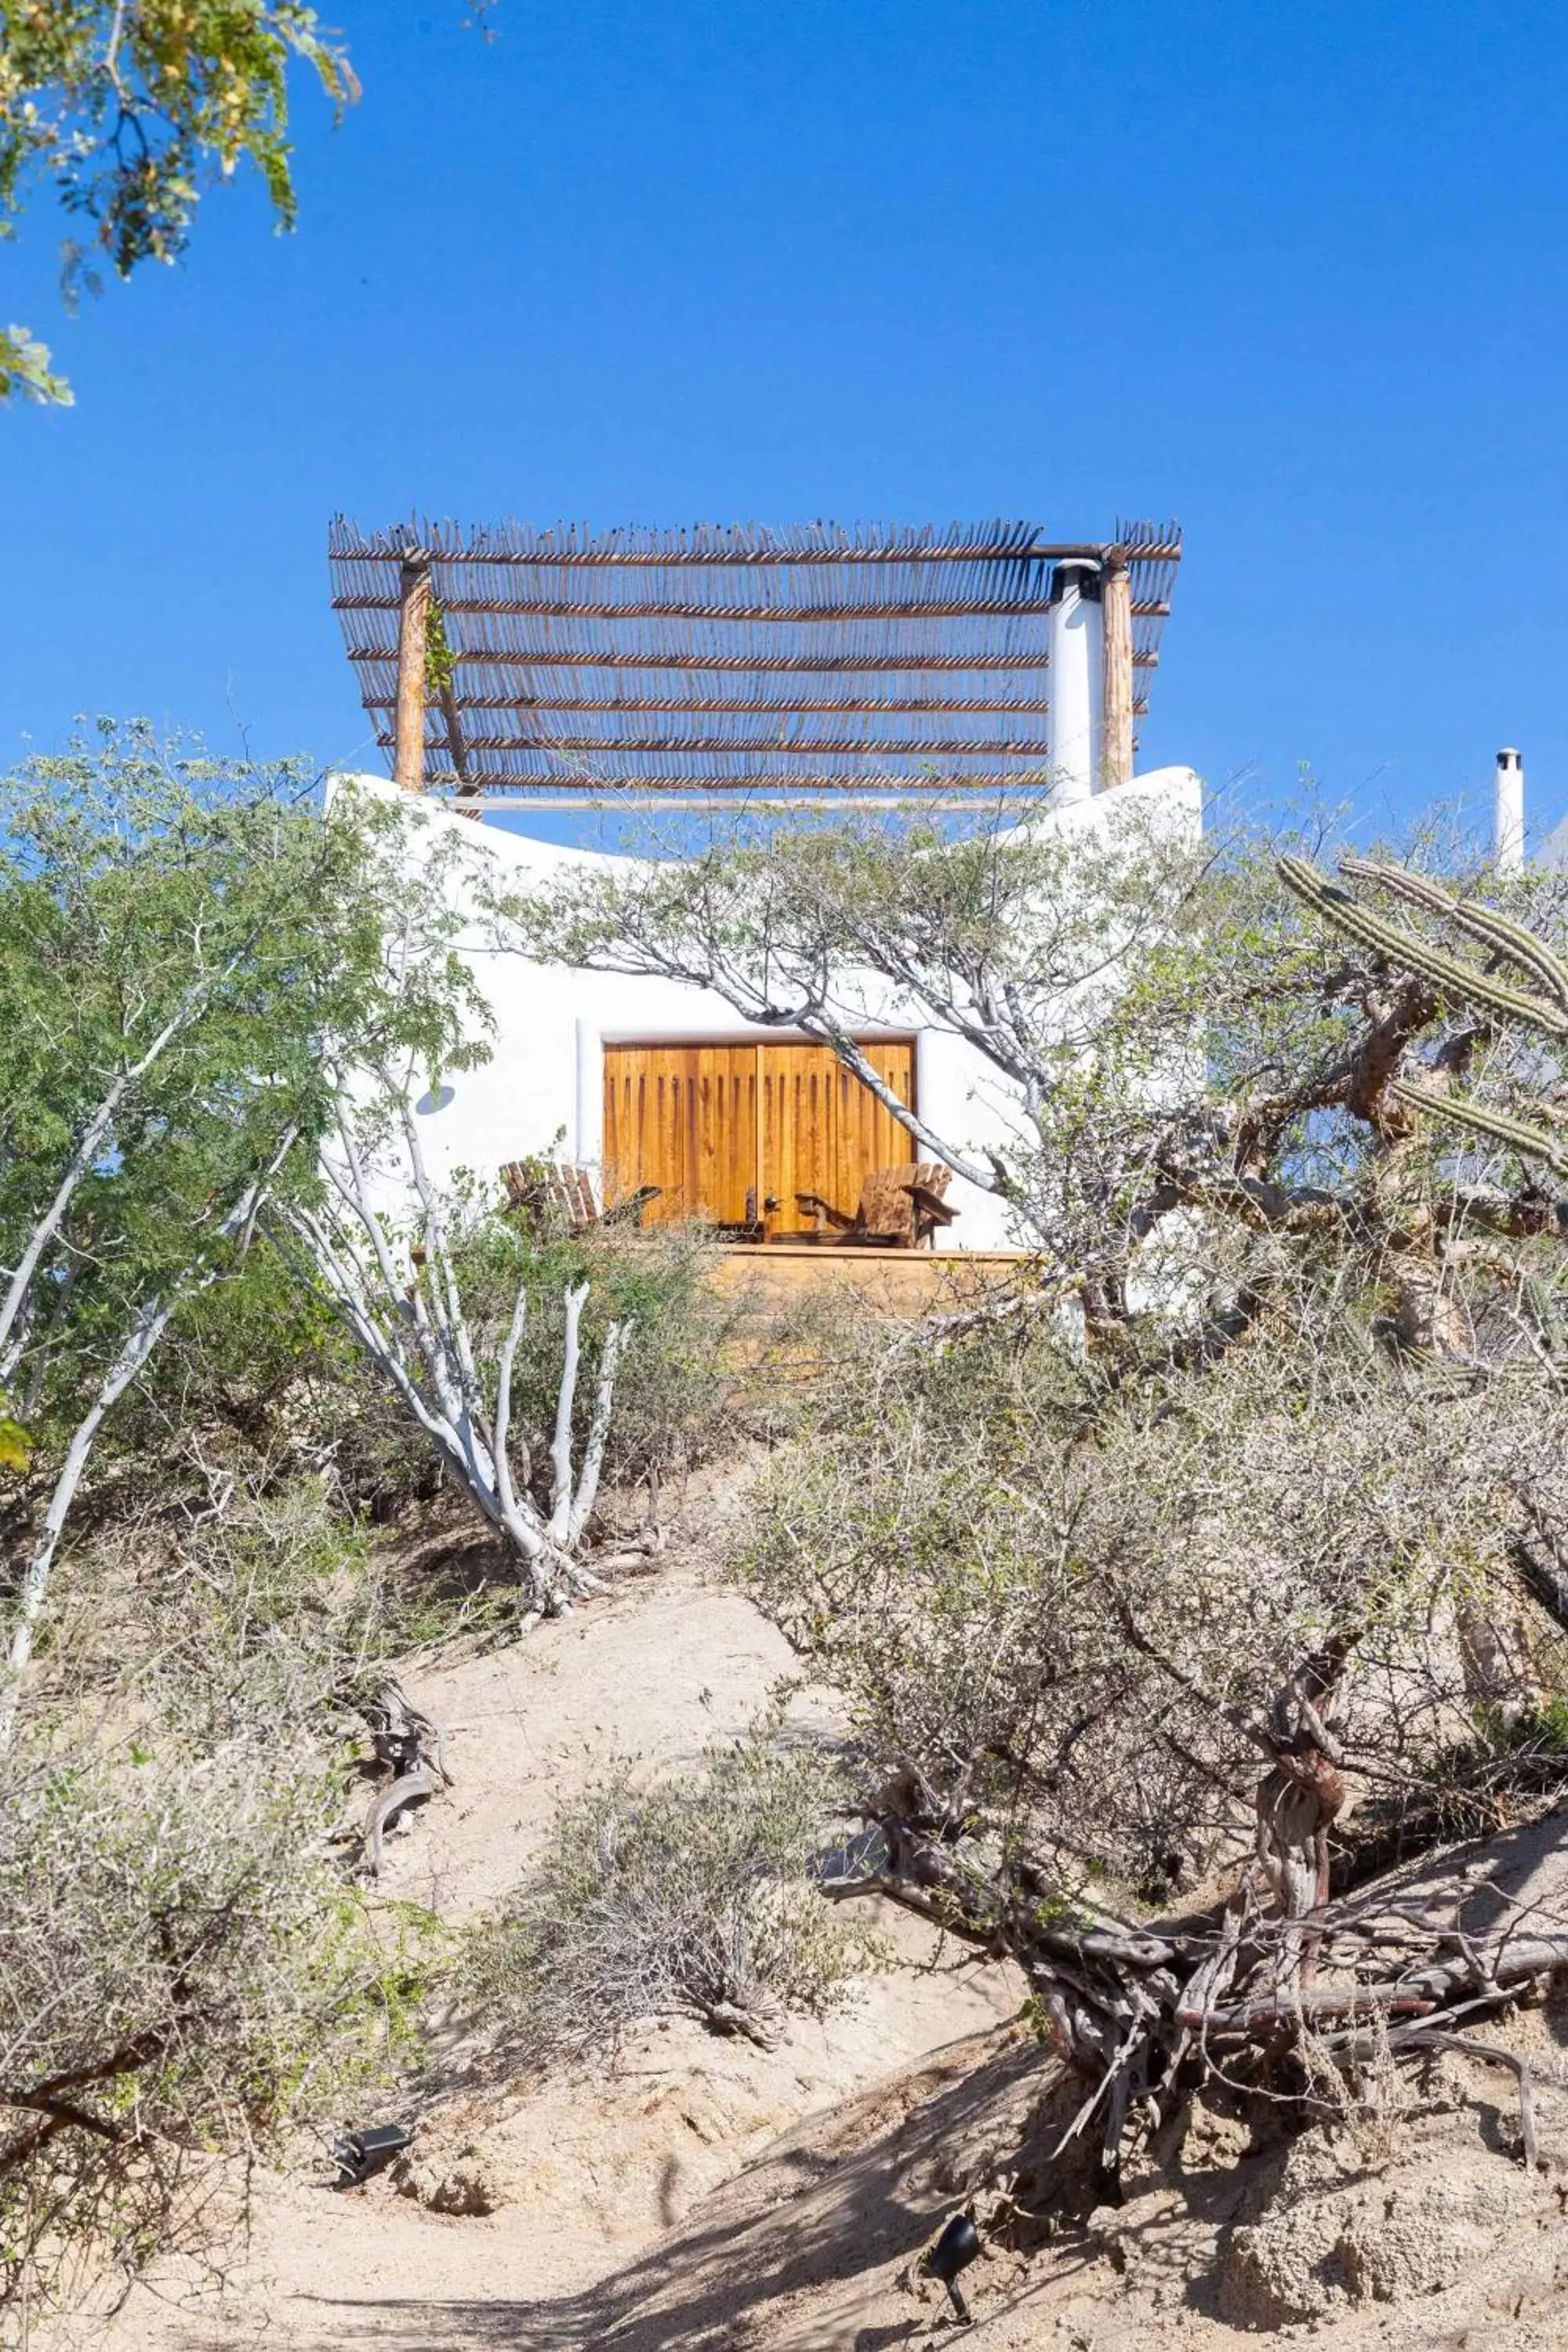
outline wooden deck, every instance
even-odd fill
[[[912,1317],[933,1312],[960,1311],[1012,1285],[1028,1261],[1026,1253],[1013,1251],[900,1250],[781,1244],[730,1248],[716,1263],[711,1279],[723,1293],[748,1293],[762,1303],[786,1308],[806,1292],[831,1286],[855,1292],[882,1313]]]

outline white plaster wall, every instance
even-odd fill
[[[495,1018],[489,1064],[451,1079],[451,1099],[426,1113],[426,1156],[437,1181],[462,1167],[490,1174],[502,1163],[535,1152],[597,1168],[602,1155],[604,1044],[679,1037],[780,1039],[793,1034],[746,1024],[716,994],[668,982],[543,967],[494,949],[477,929],[461,945]],[[865,1034],[917,1032],[917,1092],[921,1112],[936,1131],[971,1150],[1005,1143],[1014,1130],[1005,1085],[988,1065],[961,1040],[921,1026],[885,984],[865,975],[855,993],[866,1009]],[[547,890],[553,877],[578,870],[632,870],[636,862],[479,825],[426,802],[418,810],[424,823],[449,832],[468,855],[493,859],[510,882]],[[1111,809],[1140,803],[1181,834],[1201,830],[1201,784],[1190,768],[1152,771],[1108,796],[1068,804],[1045,819],[1068,837],[1102,828]],[[944,1246],[1005,1248],[1015,1244],[1005,1204],[978,1188],[956,1179],[949,1196],[961,1216],[943,1236]],[[397,802],[404,797],[383,777],[332,778],[329,790],[347,786]]]
[[[1539,862],[1558,869],[1568,869],[1568,818],[1564,818],[1543,841],[1539,851]]]

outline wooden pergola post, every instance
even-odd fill
[[[426,680],[426,651],[430,593],[429,559],[420,549],[405,549],[401,564],[396,701],[395,732],[395,781],[399,787],[416,793],[423,791]]]
[[[1108,790],[1131,781],[1133,771],[1133,676],[1131,578],[1127,557],[1118,550],[1108,553],[1102,572],[1103,684],[1102,773],[1099,788]]]

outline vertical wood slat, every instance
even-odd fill
[[[414,793],[422,792],[424,780],[426,650],[430,593],[428,560],[414,551],[401,563],[395,725],[395,781],[399,787]]]
[[[1108,558],[1102,578],[1103,688],[1102,772],[1099,788],[1110,789],[1131,781],[1133,771],[1133,680],[1131,579],[1126,558],[1114,555]]]
[[[813,1217],[796,1205],[797,1192],[815,1192],[852,1213],[865,1179],[875,1169],[912,1160],[918,1150],[898,1121],[825,1048],[803,1044],[693,1044],[609,1045],[605,1048],[604,1169],[605,1201],[613,1202],[646,1182],[660,1185],[660,1196],[645,1213],[647,1223],[678,1223],[699,1215],[737,1224],[746,1219],[749,1194],[779,1202],[767,1218],[769,1237],[812,1230]],[[867,1055],[901,1100],[914,1101],[914,1051],[910,1041],[868,1043]]]

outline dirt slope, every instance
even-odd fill
[[[342,2196],[321,2164],[263,2183],[253,2239],[222,2287],[169,2276],[108,2322],[33,2336],[40,2347],[98,2342],[107,2351],[421,2352],[502,2346],[524,2352],[869,2352],[928,2340],[955,2342],[940,2294],[911,2278],[911,2262],[943,2218],[977,2189],[989,2239],[999,2179],[1033,2127],[1049,2079],[1038,2048],[1016,2021],[1018,1980],[940,1954],[893,1918],[902,1965],[864,1981],[852,2008],[824,2021],[801,2021],[768,2053],[681,2023],[646,2034],[612,2070],[454,2104],[421,2137],[406,2195],[386,2179]],[[1257,2144],[1237,2120],[1200,2115],[1165,2174],[1131,2178],[1128,2200],[1024,2252],[991,2252],[967,2277],[978,2352],[1216,2352],[1279,2335],[1337,2352],[1542,2352],[1568,2336],[1568,2171],[1529,2177],[1517,2158],[1518,2110],[1510,2076],[1448,2055],[1405,2090],[1405,2112],[1357,2134]],[[792,1665],[783,1641],[743,1598],[711,1582],[696,1554],[517,1648],[456,1664],[411,1685],[412,1695],[447,1727],[456,1790],[389,1842],[384,1886],[455,1916],[500,1895],[536,1852],[554,1808],[616,1754],[691,1759],[715,1734],[739,1731]],[[1568,2163],[1568,2013],[1550,2002],[1510,2029],[1539,2078],[1542,2146]]]
[[[177,2273],[136,2292],[109,2326],[83,2322],[48,2332],[47,2343],[102,2343],[106,2352],[188,2352],[216,2346],[300,2347],[366,2336],[408,2348],[433,2341],[426,2305],[509,2315],[523,2302],[582,2290],[647,2246],[716,2185],[745,2168],[790,2126],[1017,2007],[1022,1986],[1005,1972],[978,1969],[954,1953],[935,1971],[929,1939],[894,1915],[880,1922],[907,1965],[866,1978],[850,2006],[823,2021],[796,2020],[776,2051],[716,2038],[684,2021],[652,2032],[598,2077],[521,2087],[502,2111],[489,2099],[458,2100],[420,2140],[422,2189],[450,2205],[504,2200],[491,2214],[435,2210],[382,2181],[347,2196],[335,2192],[325,2162],[263,2181],[249,2248],[237,2256],[224,2289]],[[561,1625],[543,1628],[521,1644],[408,1679],[410,1696],[445,1727],[455,1789],[389,1836],[381,1884],[385,1893],[458,1916],[496,1898],[521,1875],[545,1836],[555,1807],[619,1756],[657,1763],[694,1759],[714,1737],[740,1732],[794,1667],[786,1643],[745,1598],[713,1582],[700,1552],[689,1552]],[[809,1692],[795,1713],[812,1718]]]

